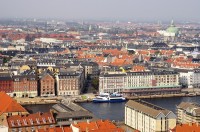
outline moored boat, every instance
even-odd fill
[[[110,103],[108,102],[112,103],[121,102],[127,101],[125,100],[127,99],[122,96],[118,94],[119,95],[115,94],[111,94],[111,95],[107,93],[102,93],[104,94],[101,93],[100,95],[96,96],[97,97],[93,99],[93,102],[96,103],[106,103],[104,102]]]

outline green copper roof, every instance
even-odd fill
[[[179,30],[174,24],[173,19],[170,26],[171,27],[168,27],[166,31],[170,33],[173,33],[178,34]]]
[[[166,31],[168,32],[177,34],[179,31],[179,29],[178,28],[174,26],[170,26],[169,29],[168,27]]]

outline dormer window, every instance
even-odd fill
[[[52,121],[51,117],[48,117],[49,122],[52,123]]]
[[[46,124],[46,122],[45,118],[42,118],[44,124],[45,122]]]
[[[30,119],[29,120],[31,124],[32,125],[33,125],[33,121],[34,120]]]
[[[14,122],[15,121],[11,120],[11,124],[14,128],[15,124],[14,126]]]
[[[21,124],[20,120],[17,120],[18,126],[21,126]]]
[[[36,118],[37,125],[38,124],[40,124],[40,122],[38,118]]]
[[[26,119],[23,119],[24,124],[27,125],[28,125]]]

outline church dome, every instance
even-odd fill
[[[179,31],[179,29],[178,28],[174,26],[175,27],[170,26],[169,29],[168,27],[166,31],[170,33],[175,33],[176,35]]]
[[[169,33],[173,33],[178,34],[179,30],[174,24],[172,20],[170,27],[168,27],[166,31]]]

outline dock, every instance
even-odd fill
[[[41,104],[56,104],[61,102],[62,98],[56,97],[46,97],[48,98],[42,97],[36,97],[34,98],[14,98],[16,101],[22,105],[26,105]]]
[[[26,105],[39,104],[54,104],[61,103],[62,100],[66,100],[67,98],[58,96],[59,97],[55,96],[57,97],[43,97],[27,98],[14,98],[16,101],[22,105]],[[124,97],[128,100],[143,99],[163,98],[178,97],[189,97],[200,96],[200,93],[195,93],[196,92],[192,93],[187,93],[171,94],[155,95],[148,95],[138,96],[140,95],[136,96],[126,96]],[[94,94],[92,97],[91,94],[88,98],[75,97],[74,96],[72,100],[72,97],[69,97],[68,99],[71,101],[75,103],[87,103],[92,102],[93,98],[95,98]],[[84,95],[79,95],[82,96]]]

